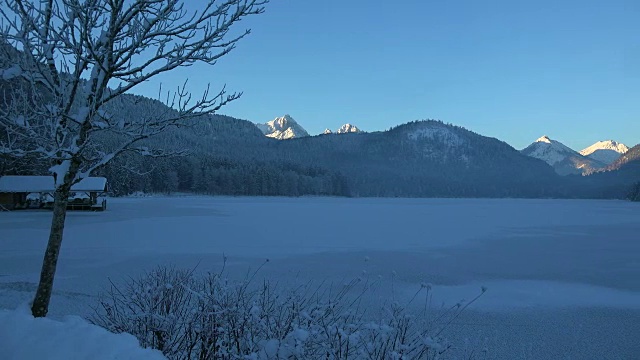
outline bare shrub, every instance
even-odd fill
[[[339,287],[307,284],[289,289],[280,288],[266,281],[256,285],[254,272],[240,281],[231,281],[223,271],[196,277],[192,271],[163,267],[158,268],[121,286],[112,284],[110,291],[103,296],[91,321],[115,333],[126,332],[138,337],[142,346],[160,350],[171,359],[441,359],[452,346],[443,337],[443,332],[462,311],[484,293],[485,289],[471,301],[465,304],[459,303],[446,309],[431,309],[429,302],[431,289],[427,284],[420,287],[411,301],[404,305],[394,301],[372,310],[364,301],[375,283],[358,278]],[[420,295],[425,295],[424,311],[409,311],[408,306]]]

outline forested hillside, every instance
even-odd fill
[[[268,138],[251,122],[221,115],[203,115],[171,129],[141,143],[150,149],[163,149],[164,155],[149,157],[133,153],[125,154],[97,172],[109,179],[114,194],[123,195],[138,191],[171,193],[176,192],[192,192],[201,194],[275,196],[325,195],[346,196],[350,194],[345,179],[337,173],[322,168],[293,163],[267,150],[278,141]],[[125,120],[140,111],[173,111],[159,102],[137,96],[129,96],[127,100],[111,104],[111,112]],[[102,141],[109,142],[108,138]]]
[[[337,169],[349,179],[350,188],[355,196],[454,197],[503,197],[507,196],[522,197],[562,196],[558,185],[559,177],[544,162],[524,156],[507,144],[498,140],[481,136],[462,128],[436,121],[415,121],[383,132],[335,135],[322,135],[311,138],[297,139],[277,144],[278,152],[285,153],[297,162],[320,164],[329,168]]]

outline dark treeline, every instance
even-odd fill
[[[118,159],[99,173],[110,180],[111,191],[116,196],[129,194],[140,191],[147,193],[166,193],[183,192],[213,195],[253,196],[294,196],[311,195],[334,196],[349,196],[350,194],[346,178],[338,174],[330,172],[321,168],[305,167],[289,164],[276,164],[242,163],[212,156],[201,157],[192,155],[181,158],[163,158],[150,161],[139,156],[135,159]]]

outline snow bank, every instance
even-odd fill
[[[2,359],[8,360],[19,359],[43,359],[56,360],[89,359],[96,360],[117,359],[121,360],[128,359],[166,359],[161,353],[155,350],[141,348],[136,338],[128,334],[113,334],[102,328],[88,323],[80,317],[67,317],[61,322],[45,318],[33,318],[25,308],[14,311],[0,310],[0,352]]]

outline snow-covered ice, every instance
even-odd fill
[[[371,276],[393,284],[378,293],[388,297],[409,297],[425,283],[433,287],[434,303],[452,303],[475,296],[483,285],[489,289],[455,324],[460,330],[450,335],[472,348],[488,347],[492,358],[632,358],[640,352],[640,259],[640,205],[621,201],[570,200],[458,199],[251,198],[191,197],[111,198],[109,210],[103,213],[69,212],[50,315],[57,319],[69,314],[86,315],[97,293],[108,285],[108,281],[136,275],[159,264],[172,264],[206,271],[220,268],[225,254],[230,271],[242,274],[270,259],[260,274],[283,282],[304,280],[336,282],[361,276]],[[13,309],[32,299],[52,213],[44,211],[0,212],[0,308]]]

